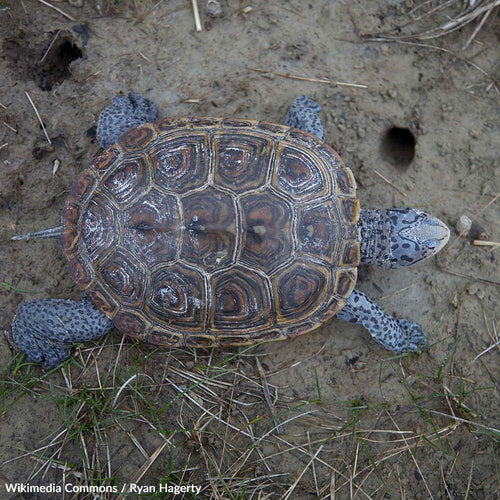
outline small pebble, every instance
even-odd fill
[[[207,13],[212,17],[218,17],[222,14],[222,9],[218,0],[208,0],[207,2],[206,9]]]
[[[59,159],[55,159],[53,163],[52,174],[52,176],[55,176],[59,167],[61,163]]]
[[[470,230],[472,226],[472,221],[468,216],[464,215],[462,215],[458,220],[455,227],[457,234],[461,235],[459,234],[467,235]]]

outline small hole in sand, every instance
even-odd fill
[[[82,57],[82,50],[69,39],[62,39],[55,44],[48,53],[43,65],[35,72],[35,81],[42,90],[50,90],[56,85],[61,83],[70,76],[70,64],[75,60]]]
[[[384,160],[399,168],[406,169],[411,163],[414,157],[416,141],[414,136],[410,130],[406,128],[392,127],[386,131],[382,140],[381,147],[381,153]]]

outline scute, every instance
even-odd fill
[[[289,203],[268,189],[266,189],[258,193],[251,193],[241,198],[242,224],[246,229],[242,233],[240,258],[242,262],[251,268],[256,267],[263,270],[269,274],[272,270],[291,257],[294,250],[292,232],[293,211]]]
[[[220,345],[238,345],[293,337],[314,329],[337,312],[354,287],[359,256],[356,227],[359,211],[354,178],[335,151],[314,136],[282,125],[250,120],[209,118],[168,118],[129,131],[115,144],[98,156],[92,165],[77,178],[63,210],[63,247],[73,278],[97,306],[125,333],[158,345],[201,347]]]

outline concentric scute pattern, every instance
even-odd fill
[[[289,202],[275,194],[268,189],[259,192],[246,195],[241,198],[242,225],[241,254],[241,262],[252,268],[262,269],[268,274],[282,263],[293,257],[294,251],[292,232],[293,211]]]
[[[268,169],[273,143],[270,139],[241,134],[228,133],[226,134],[218,134],[214,137],[215,173],[215,180],[216,184],[238,193],[242,193],[263,186]]]
[[[148,162],[146,155],[140,155],[136,156],[128,155],[105,176],[102,182],[103,187],[107,195],[114,199],[119,204],[125,204],[129,201],[136,198],[143,192],[147,190],[150,184]]]
[[[338,311],[354,287],[359,256],[356,228],[359,206],[356,199],[354,178],[335,151],[312,135],[280,125],[249,120],[208,118],[168,118],[132,130],[96,158],[92,166],[77,178],[63,209],[63,247],[72,276],[92,300],[123,332],[159,345],[199,347],[244,344],[293,337],[315,328]]]
[[[158,264],[172,262],[177,258],[180,246],[179,242],[182,234],[181,225],[181,218],[177,198],[171,194],[165,194],[153,187],[149,192],[134,202],[124,211],[122,216],[123,226],[123,245],[142,260],[149,269]]]
[[[181,200],[185,224],[185,228],[181,254],[181,258],[192,265],[204,271],[209,271],[226,266],[234,261],[237,239],[237,217],[234,197],[213,187],[185,195]]]
[[[183,193],[205,184],[208,174],[207,163],[209,152],[208,141],[210,137],[206,134],[194,134],[188,136],[184,134],[170,139],[166,138],[158,141],[151,146],[149,153],[153,167],[155,181],[156,185],[166,190],[178,193]]]
[[[324,197],[331,193],[331,180],[329,172],[325,172],[318,157],[311,151],[293,144],[282,143],[279,147],[277,153],[276,166],[273,178],[273,185],[281,192],[286,195],[292,196],[294,200],[306,201],[311,199]]]
[[[200,272],[182,264],[178,263],[170,266],[166,264],[152,272],[145,312],[162,324],[168,324],[170,328],[184,332],[199,332],[205,330],[207,300],[206,295],[205,276]]]
[[[248,333],[250,328],[256,332],[273,326],[273,318],[271,311],[270,293],[267,280],[257,272],[242,266],[236,266],[229,272],[220,272],[213,275],[210,281],[211,298],[210,325],[212,329],[224,332],[235,332],[243,331]]]

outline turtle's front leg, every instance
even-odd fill
[[[420,326],[405,319],[396,319],[384,312],[384,310],[360,291],[354,290],[348,298],[345,305],[336,315],[339,319],[346,321],[363,325],[370,333],[373,339],[387,349],[397,353],[402,353],[408,351],[419,351],[428,345],[428,341]]]
[[[320,105],[305,95],[300,95],[295,98],[286,115],[285,120],[285,125],[305,131],[314,135],[324,141],[324,128],[319,113],[321,109]]]
[[[112,104],[104,108],[99,116],[97,128],[97,137],[98,141],[103,148],[107,148],[118,141],[121,135],[131,128],[139,126],[143,124],[157,120],[158,116],[157,106],[153,102],[130,90],[128,96],[116,96],[112,98]]]
[[[78,302],[69,300],[55,299],[34,300],[24,303],[20,306],[12,324],[12,332],[14,340],[18,347],[25,352],[29,360],[42,363],[45,367],[57,365],[67,358],[72,344],[79,342],[85,342],[102,336],[108,333],[112,327],[112,322],[104,314],[97,310],[87,297]]]

